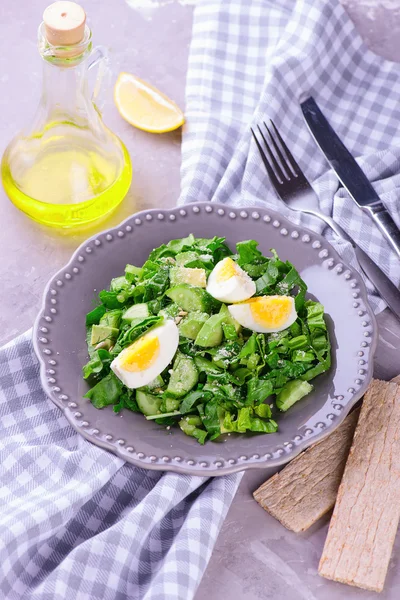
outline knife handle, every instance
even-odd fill
[[[362,207],[370,214],[381,231],[391,245],[397,256],[400,260],[400,231],[390,214],[382,202],[376,202],[369,206]]]

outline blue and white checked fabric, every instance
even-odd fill
[[[187,127],[183,138],[182,191],[180,202],[211,201],[244,206],[266,206],[277,209],[291,220],[322,232],[325,226],[319,219],[291,212],[275,195],[250,132],[250,126],[272,118],[302,169],[317,191],[323,211],[333,216],[396,284],[400,284],[400,272],[398,260],[376,226],[353,202],[340,184],[312,139],[303,120],[299,104],[301,95],[313,95],[335,129],[359,162],[400,227],[400,100],[400,65],[386,61],[368,50],[338,0],[204,0],[196,7],[187,81]],[[353,250],[348,243],[338,241],[327,228],[325,234],[335,246],[345,261],[357,267]],[[368,283],[371,303],[377,313],[385,306]]]
[[[81,600],[191,600],[209,559],[215,541],[239,481],[237,476],[211,479],[156,472],[133,467],[122,460],[86,441],[70,426],[60,410],[45,395],[40,384],[38,362],[33,352],[30,333],[20,337],[0,350],[0,596],[4,600],[63,600],[70,598]]]
[[[205,479],[137,469],[79,437],[41,390],[38,366],[28,334],[0,350],[0,597],[6,600],[65,600],[68,596],[81,600],[192,600],[224,519],[242,475]],[[276,201],[249,132],[249,126],[269,117],[274,119],[306,174],[315,184],[324,210],[334,216],[398,284],[400,276],[398,265],[377,229],[356,209],[325,164],[304,126],[297,100],[302,93],[312,92],[347,145],[356,155],[398,223],[397,191],[400,151],[395,142],[400,131],[400,67],[376,57],[365,48],[342,7],[333,0],[200,0],[195,12],[187,85],[187,125],[183,146],[181,203],[200,200],[239,204],[277,207],[295,221],[301,220]],[[347,261],[355,264],[352,251],[347,244],[334,243]],[[302,223],[322,231],[319,222],[302,217]],[[369,288],[376,310],[383,305]]]

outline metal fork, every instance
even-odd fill
[[[312,215],[324,221],[336,234],[340,238],[350,242],[353,247],[362,271],[370,279],[396,316],[400,319],[400,292],[383,272],[340,226],[329,216],[321,212],[319,208],[319,200],[317,195],[301,170],[273,122],[271,120],[271,128],[264,123],[264,131],[258,124],[259,138],[251,127],[251,130],[270,179],[278,195],[290,209]]]
[[[251,130],[272,184],[279,196],[290,209],[310,214],[324,221],[340,237],[351,243],[354,247],[355,243],[345,231],[330,217],[319,211],[319,200],[317,195],[301,170],[282,138],[273,122],[271,120],[271,130],[264,121],[265,132],[258,126],[259,133],[264,143],[269,159],[253,129]],[[266,138],[267,133],[271,144],[269,144]],[[275,135],[270,134],[272,128]],[[276,141],[280,141],[281,149]],[[275,151],[275,155],[271,149],[271,145]]]

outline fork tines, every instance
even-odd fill
[[[293,157],[272,120],[269,128],[264,121],[265,135],[263,130],[259,125],[257,126],[262,142],[261,143],[252,127],[251,130],[268,174],[274,186],[278,187],[283,183],[299,176],[302,174],[299,166]],[[266,134],[268,133],[269,141],[267,141]],[[263,150],[263,141],[266,151]]]

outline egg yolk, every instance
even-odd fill
[[[269,327],[279,327],[287,321],[291,313],[293,304],[290,298],[286,296],[274,297],[257,297],[248,301],[252,316],[257,323]]]
[[[222,282],[226,281],[232,277],[237,275],[237,268],[236,264],[233,260],[229,258],[225,258],[223,262],[219,268],[216,277],[217,282]]]
[[[149,368],[155,361],[159,353],[160,344],[157,336],[146,336],[141,338],[132,344],[124,353],[120,365],[125,370],[131,372],[140,372]]]

